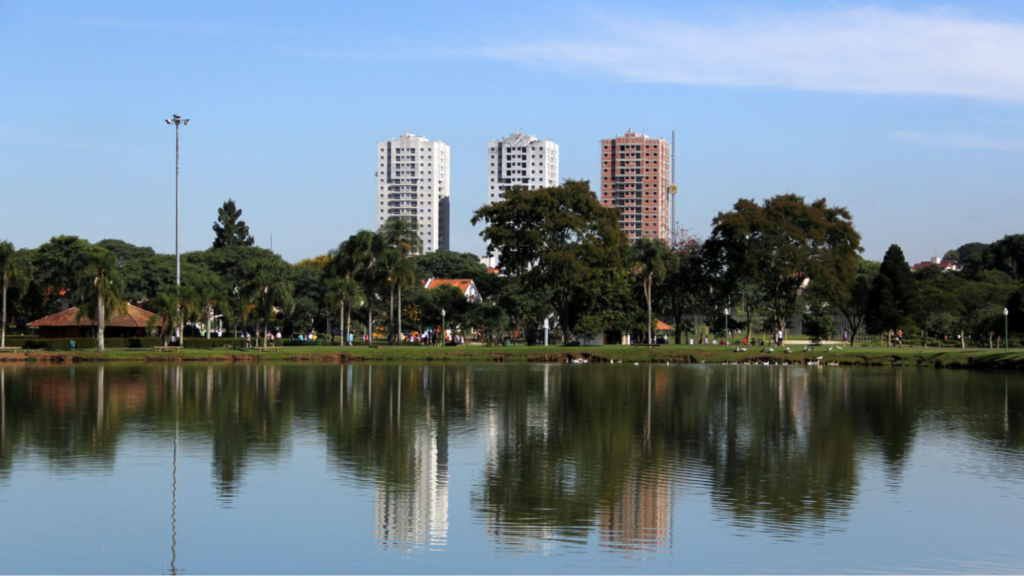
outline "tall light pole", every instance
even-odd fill
[[[445,318],[446,312],[443,308],[441,312],[442,318],[442,335],[441,344],[443,348],[446,343],[446,335]]]
[[[188,125],[190,119],[182,119],[181,115],[174,114],[171,119],[164,120],[168,125],[172,124],[175,126],[176,144],[175,191],[175,239],[176,285],[180,291],[181,282],[180,279],[180,245],[179,241],[180,219],[180,205],[179,182],[180,167],[179,160],[179,128],[181,124]],[[181,329],[179,320],[179,325],[176,329],[179,342],[181,344]]]
[[[728,319],[730,314],[730,310],[727,306],[724,310],[725,322],[725,344],[728,345],[729,343],[728,339],[729,335],[728,324]]]
[[[1003,312],[1004,316],[1005,334],[1004,349],[1008,352],[1009,335],[1008,330],[1008,315],[1009,313],[1008,308],[1004,308]]]

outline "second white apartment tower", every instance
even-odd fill
[[[488,204],[500,201],[503,193],[517,185],[532,190],[542,188],[557,186],[559,182],[559,148],[555,142],[548,140],[540,140],[533,136],[523,134],[518,131],[501,140],[490,141],[488,147],[489,179]]]
[[[423,245],[423,253],[449,249],[450,147],[442,142],[433,142],[423,137],[406,133],[395,139],[378,143],[377,175],[378,195],[378,228],[390,219],[404,218],[418,225],[419,235]]]

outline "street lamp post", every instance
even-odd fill
[[[175,238],[176,286],[180,289],[181,284],[180,279],[180,246],[179,241],[180,213],[179,176],[180,170],[179,157],[179,128],[181,124],[188,125],[190,119],[183,119],[180,115],[174,114],[171,119],[166,119],[165,122],[169,125],[175,125],[176,143],[175,192]],[[179,342],[181,342],[181,329],[179,320],[176,330]]]
[[[441,341],[442,347],[446,344],[446,335],[445,320],[446,312],[443,308],[441,312],[442,318],[442,337]]]
[[[728,307],[724,309],[725,319],[725,344],[727,345],[729,344],[728,337],[729,336],[728,323],[730,312]]]
[[[1008,330],[1008,315],[1009,313],[1008,308],[1004,308],[1003,312],[1004,316],[1005,334],[1004,349],[1008,352],[1009,335]]]

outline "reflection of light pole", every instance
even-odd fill
[[[171,119],[164,120],[168,125],[174,124],[176,133],[176,161],[175,184],[175,200],[176,204],[175,219],[176,285],[180,291],[180,261],[179,238],[180,217],[179,174],[179,128],[181,124],[188,125],[190,119],[183,119],[180,115],[174,114]],[[179,325],[176,329],[179,342],[181,344],[181,335],[180,318]]]
[[[1005,350],[1008,351],[1009,336],[1008,333],[1008,315],[1009,313],[1008,308],[1004,308],[1003,313],[1004,313],[1005,335]]]
[[[173,463],[172,486],[172,501],[171,524],[172,533],[171,556],[171,563],[170,570],[171,574],[177,574],[176,565],[176,524],[177,490],[178,454],[179,433],[178,429],[179,413],[179,402],[181,390],[181,370],[178,366],[175,375],[175,381],[173,386],[174,394],[174,399],[175,425],[173,443]]]
[[[442,318],[442,346],[444,346],[446,342],[446,335],[445,320],[446,312],[443,308],[441,312]]]

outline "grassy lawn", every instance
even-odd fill
[[[736,352],[735,347],[713,346],[682,346],[666,345],[652,348],[615,345],[591,347],[529,346],[495,347],[478,346],[450,347],[396,346],[364,347],[284,347],[272,352],[242,349],[184,349],[171,352],[148,350],[109,350],[102,354],[89,350],[73,352],[22,351],[0,353],[0,362],[70,362],[115,361],[136,362],[185,361],[239,363],[262,362],[321,362],[328,363],[360,361],[410,362],[433,361],[509,361],[563,362],[576,358],[585,358],[593,362],[718,363],[746,363],[761,362],[802,364],[808,361],[846,365],[948,367],[1024,370],[1024,350],[964,350],[948,348],[876,348],[860,347],[828,350],[824,346],[805,353],[802,345],[791,345],[793,352],[788,354],[779,349],[770,353],[757,346],[746,346],[747,351]]]

